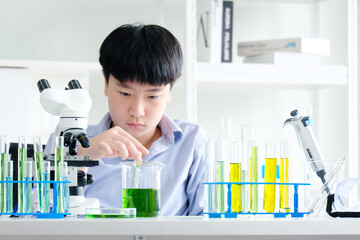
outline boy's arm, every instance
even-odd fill
[[[78,155],[88,155],[92,159],[97,160],[101,158],[112,158],[120,156],[123,159],[133,159],[137,161],[142,161],[142,155],[148,154],[149,152],[140,142],[128,133],[119,127],[116,126],[90,139],[91,144],[89,148],[84,148],[80,145],[78,148]]]
[[[78,150],[78,155],[88,155],[91,159],[96,160],[103,158],[111,158],[119,156],[123,159],[128,159],[126,158],[134,159],[137,161],[141,161],[143,155],[150,153],[142,144],[128,133],[119,127],[114,127],[90,139],[91,144],[89,148],[84,148],[79,145]],[[50,154],[51,152],[52,141],[54,136],[53,137],[53,133],[50,136],[44,151],[45,153]]]
[[[189,202],[189,208],[188,215],[200,215],[203,211],[205,204],[205,185],[201,183],[206,182],[206,172],[205,145],[208,138],[201,138],[195,143],[195,147],[193,163],[190,169],[189,174],[189,181],[186,189]]]

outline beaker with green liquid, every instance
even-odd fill
[[[155,217],[159,215],[160,211],[160,186],[161,182],[160,181],[161,171],[165,165],[159,162],[142,162],[138,163],[134,162],[126,162],[122,164],[122,198],[123,208],[136,208],[136,217]]]

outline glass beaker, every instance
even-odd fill
[[[160,211],[160,181],[161,171],[165,165],[159,162],[141,162],[140,164],[133,162],[126,162],[122,164],[122,198],[123,208],[136,208],[136,217],[155,217],[159,215]]]

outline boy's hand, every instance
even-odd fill
[[[142,155],[147,155],[149,152],[141,143],[128,133],[121,128],[116,126],[91,139],[90,138],[91,144],[89,148],[84,148],[80,145],[78,148],[78,155],[88,155],[91,159],[96,160],[103,158],[111,158],[119,156],[123,159],[133,159],[136,161],[142,161]]]

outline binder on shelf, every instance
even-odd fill
[[[200,62],[206,62],[219,63],[221,58],[221,41],[222,19],[222,0],[197,0],[197,60]]]
[[[232,62],[232,45],[233,25],[233,2],[231,1],[223,1],[222,20],[222,32],[221,39],[222,37],[221,48],[221,62]]]
[[[330,56],[330,41],[327,39],[314,38],[302,37],[297,38],[279,39],[257,41],[245,42],[239,42],[237,45],[238,56],[252,56],[269,52],[279,51],[284,52],[295,52],[309,54],[314,54],[326,56]]]

